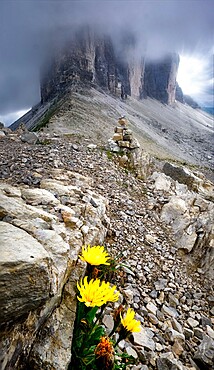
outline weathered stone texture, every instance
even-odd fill
[[[182,168],[172,171],[176,166],[164,166],[165,170],[168,174],[172,172],[172,177],[176,178],[179,182],[171,180],[172,178],[163,174],[154,173],[152,176],[155,182],[155,186],[157,190],[166,191],[169,195],[168,201],[161,207],[161,220],[170,225],[173,232],[177,248],[188,254],[194,260],[195,264],[202,268],[208,278],[213,279],[214,273],[214,244],[213,246],[214,234],[213,222],[214,216],[214,209],[213,202],[205,198],[212,198],[213,192],[213,184],[204,180],[203,176],[199,177],[194,175],[195,174]],[[188,190],[189,187],[196,191]]]
[[[171,104],[175,102],[176,81],[177,71],[179,63],[179,56],[176,54],[172,54],[160,61],[156,61],[152,62],[147,61],[145,65],[144,83],[143,87],[142,96],[143,98],[150,97],[156,99],[163,103],[167,104]]]
[[[48,254],[42,245],[30,235],[27,232],[5,222],[0,221],[1,246],[0,261],[0,305],[1,309],[0,318],[0,324],[9,322],[19,318],[21,316],[36,308],[49,298],[50,292],[50,281],[52,277],[51,270],[49,266],[50,259]]]
[[[37,369],[66,369],[70,361],[72,336],[76,305],[75,285],[80,276],[84,273],[85,264],[77,262],[80,248],[83,243],[102,243],[106,234],[105,225],[109,222],[106,213],[107,200],[103,197],[98,195],[90,189],[91,179],[74,172],[57,170],[52,172],[55,179],[44,179],[41,183],[41,188],[15,187],[5,183],[0,184],[0,239],[0,303],[1,307],[0,322],[1,327],[0,346],[0,352],[1,370],[24,369],[28,368]],[[31,349],[30,362],[26,359]],[[65,197],[68,205],[64,205],[63,201]]]

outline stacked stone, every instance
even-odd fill
[[[128,123],[127,119],[123,116],[124,117],[120,117],[118,121],[118,125],[115,128],[115,133],[113,136],[113,141],[115,141],[120,148],[125,148],[134,149],[139,147],[139,144],[136,139],[133,138],[133,135],[132,130],[128,129]]]

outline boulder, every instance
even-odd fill
[[[76,269],[72,273],[64,287],[61,304],[56,308],[51,316],[47,320],[41,329],[39,335],[36,339],[32,348],[28,362],[30,368],[37,370],[43,369],[62,370],[67,370],[71,359],[71,345],[72,335],[76,313],[76,292],[75,290],[76,282],[83,272],[83,265],[76,265]]]
[[[191,171],[185,167],[176,166],[170,163],[166,162],[163,167],[163,172],[168,176],[182,184],[183,184],[187,185],[188,189],[199,193],[203,195],[208,199],[209,199],[213,200],[213,196],[214,186],[210,181],[206,179],[204,175],[200,173]]]
[[[36,133],[32,132],[24,132],[21,136],[21,141],[24,142],[25,142],[29,144],[36,144],[38,141],[38,137]]]
[[[169,177],[162,173],[154,172],[151,177],[151,179],[155,181],[154,187],[155,185],[156,190],[162,190],[167,192],[169,191],[171,186],[171,182]]]
[[[16,320],[21,316],[36,308],[47,300],[51,292],[50,287],[51,272],[49,263],[50,259],[48,254],[42,245],[34,238],[25,231],[18,228],[5,222],[0,221],[0,232],[1,236],[0,253],[0,303],[1,309],[0,324]]]
[[[120,151],[120,147],[118,145],[113,139],[109,139],[108,141],[108,145],[111,151],[114,152],[118,152]]]

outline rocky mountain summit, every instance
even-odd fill
[[[130,96],[140,99],[144,99],[148,97],[156,99],[162,103],[172,105],[175,101],[176,91],[177,87],[176,80],[177,72],[179,64],[179,56],[175,53],[170,53],[160,60],[153,62],[148,59],[146,55],[137,56],[136,42],[135,38],[131,33],[127,33],[126,37],[117,42],[112,37],[92,27],[81,27],[74,32],[63,30],[68,33],[66,40],[58,35],[55,36],[49,46],[49,52],[48,57],[41,69],[41,80],[40,85],[41,101],[31,109],[32,110],[11,125],[11,129],[17,129],[20,123],[23,121],[28,129],[34,128],[47,113],[52,115],[56,108],[56,104],[60,104],[60,100],[69,92],[80,84],[91,86],[104,90],[108,93],[125,100]]]
[[[142,149],[138,147],[138,161],[132,162],[127,146],[118,152],[109,148],[108,139],[120,143],[112,128],[111,133],[101,146],[98,141],[79,136],[78,132],[72,135],[56,134],[52,130],[35,134],[20,130],[17,134],[6,130],[0,141],[0,214],[1,242],[0,297],[1,307],[0,366],[2,370],[67,369],[70,364],[72,335],[76,306],[75,283],[84,272],[85,266],[78,257],[82,244],[105,244],[108,250],[118,261],[118,269],[113,281],[120,291],[120,300],[128,303],[135,311],[142,326],[141,332],[134,334],[129,340],[120,342],[120,350],[134,357],[136,364],[129,368],[135,370],[163,369],[188,370],[213,369],[214,352],[213,237],[213,184],[201,174],[169,161],[159,163]],[[112,306],[105,312],[102,320],[107,332],[112,330]],[[123,139],[131,140],[130,132],[123,132]]]

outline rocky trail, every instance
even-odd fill
[[[94,145],[89,141],[80,139],[74,135],[67,137],[43,137],[42,144],[29,144],[21,142],[14,134],[15,140],[5,137],[0,142],[0,177],[2,183],[29,188],[39,188],[42,180],[48,178],[54,178],[54,171],[74,171],[92,180],[91,189],[99,195],[107,199],[107,235],[104,242],[109,251],[118,261],[119,268],[114,279],[125,299],[126,303],[133,307],[143,327],[141,335],[134,334],[129,341],[123,341],[119,344],[121,349],[136,358],[136,363],[131,369],[147,370],[152,369],[165,370],[169,369],[184,370],[213,369],[214,349],[214,303],[213,282],[210,275],[206,275],[203,269],[181,248],[177,247],[173,226],[176,220],[172,219],[166,223],[168,215],[172,210],[167,211],[164,207],[170,204],[171,199],[175,194],[183,196],[188,193],[188,189],[163,174],[157,172],[144,181],[137,178],[133,172],[120,167],[112,154],[107,150]],[[103,317],[103,322],[110,333],[113,323],[110,307]],[[212,202],[204,200],[204,215]],[[198,215],[194,214],[191,219],[195,221]],[[94,200],[93,207],[99,207]],[[2,221],[11,222],[7,218]],[[67,204],[66,196],[63,203]]]

